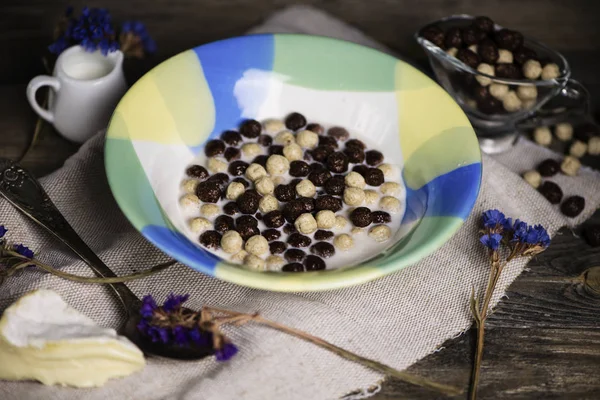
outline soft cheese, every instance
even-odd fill
[[[145,360],[141,351],[127,339],[117,334],[114,329],[102,328],[92,320],[71,307],[54,291],[42,289],[30,292],[6,309],[0,320],[0,379],[15,380],[37,380],[47,385],[64,385],[78,387],[94,387],[103,385],[109,378],[124,377],[142,369],[145,365]]]

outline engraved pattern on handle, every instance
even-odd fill
[[[13,205],[27,215],[78,254],[99,277],[116,277],[112,270],[104,264],[79,236],[52,202],[36,178],[23,168],[9,160],[0,157],[0,194]],[[123,283],[114,283],[110,285],[126,308],[135,307],[141,302],[130,289]]]

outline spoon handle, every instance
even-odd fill
[[[79,236],[52,202],[47,194],[34,176],[17,164],[7,159],[0,158],[0,194],[10,203],[29,217],[70,248],[100,277],[116,277],[112,270],[103,263],[100,259],[86,244]],[[137,296],[123,283],[114,283],[109,285],[114,291],[127,310],[138,307],[141,302]]]

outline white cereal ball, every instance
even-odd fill
[[[284,124],[281,120],[273,119],[268,119],[263,122],[263,128],[267,134],[272,135],[274,135],[281,131],[285,129],[285,125]]]
[[[499,83],[493,83],[489,85],[489,91],[492,96],[499,100],[502,100],[506,95],[509,91],[509,86],[505,84]]]
[[[261,256],[269,251],[269,246],[266,238],[261,235],[254,235],[247,240],[244,249],[249,253],[257,256]]]
[[[344,190],[343,199],[345,203],[351,206],[359,206],[364,202],[365,198],[365,193],[362,189],[349,187]]]
[[[591,155],[600,155],[600,136],[596,136],[591,138],[590,138],[588,142],[588,153]]]
[[[373,238],[376,242],[383,242],[388,240],[391,236],[391,229],[386,225],[380,225],[372,227],[369,231],[369,237]]]
[[[245,189],[245,187],[242,183],[238,182],[231,182],[228,186],[226,192],[226,198],[230,200],[236,200],[240,195],[244,193]]]
[[[235,254],[242,250],[243,240],[241,236],[237,231],[233,230],[229,230],[222,235],[221,242],[221,246],[224,251],[229,254]]]
[[[566,156],[561,164],[561,171],[567,175],[571,176],[575,176],[578,172],[581,166],[581,165],[580,161],[576,158],[572,156]]]
[[[266,269],[266,265],[265,261],[261,258],[253,254],[248,254],[244,259],[244,266],[248,268],[249,269],[260,271],[264,271]]]
[[[281,257],[276,255],[272,255],[266,258],[266,266],[268,271],[281,271],[282,267],[286,264],[285,260]]]
[[[337,229],[342,229],[346,227],[348,223],[348,221],[345,217],[341,216],[336,216],[335,221],[335,225],[333,226]]]
[[[270,175],[282,175],[286,173],[289,169],[290,164],[289,160],[285,157],[281,155],[271,155],[267,160],[266,165],[266,169]]]
[[[365,203],[368,205],[372,205],[377,203],[379,199],[379,195],[376,191],[372,190],[365,190]]]
[[[297,144],[296,143],[292,143],[285,146],[284,145],[283,152],[284,155],[289,161],[302,160],[303,156],[303,152],[301,147]]]
[[[363,189],[366,185],[366,183],[364,177],[358,173],[354,171],[351,171],[345,176],[344,181],[346,186],[356,188]]]
[[[389,178],[392,177],[393,173],[393,168],[390,164],[384,163],[385,164],[380,164],[377,168],[383,172],[385,178]]]
[[[273,195],[269,194],[267,194],[260,199],[259,204],[259,210],[263,213],[265,214],[269,212],[274,211],[278,209],[278,201]]]
[[[317,134],[309,130],[303,130],[296,134],[296,143],[303,148],[308,149],[312,149],[318,145],[318,141],[319,139]]]
[[[281,145],[285,146],[289,144],[295,143],[295,138],[292,132],[288,131],[282,131],[275,136],[274,141],[275,144]]]
[[[541,73],[541,79],[544,80],[549,80],[558,78],[560,75],[560,69],[558,65],[554,63],[551,63],[544,66]]]
[[[200,201],[198,197],[194,194],[189,194],[189,193],[181,197],[180,201],[179,201],[182,208],[189,210],[196,209],[200,205]]]
[[[587,152],[588,148],[588,145],[581,141],[577,140],[570,146],[569,153],[570,155],[579,158],[583,157]]]
[[[212,217],[218,214],[219,214],[220,210],[218,206],[214,204],[203,204],[200,209],[201,216],[202,215],[208,217]]]
[[[447,54],[455,58],[458,51],[458,49],[454,47],[447,49],[446,52]]]
[[[382,209],[390,213],[397,213],[400,211],[401,205],[400,201],[396,198],[391,196],[385,196],[383,197],[382,197],[379,204]]]
[[[286,180],[283,176],[272,176],[273,183],[274,183],[277,188],[278,185],[285,184],[286,184],[287,181]]]
[[[385,195],[392,196],[398,196],[401,192],[401,185],[397,183],[393,182],[384,182],[380,187],[381,192]]]
[[[477,108],[477,102],[473,99],[466,99],[466,101],[465,102],[468,107],[473,108]]]
[[[334,246],[343,251],[346,251],[350,249],[354,246],[354,241],[352,237],[350,235],[346,234],[340,234],[335,237],[333,241]]]
[[[261,154],[262,153],[262,149],[260,145],[256,143],[245,143],[241,148],[241,150],[244,156],[249,157],[253,157]]]
[[[356,235],[363,234],[366,230],[364,228],[354,227],[351,229],[351,233],[352,235]]]
[[[539,172],[535,170],[526,171],[523,175],[524,180],[532,186],[532,187],[537,188],[541,185],[542,178]]]
[[[207,230],[213,229],[212,228],[212,223],[208,220],[204,218],[200,217],[199,217],[192,219],[189,224],[191,231],[195,233],[201,233]]]
[[[309,234],[315,232],[317,229],[317,222],[313,216],[309,213],[302,214],[295,220],[294,225],[299,232],[305,234]]]
[[[568,141],[572,139],[573,135],[573,128],[571,124],[569,123],[560,123],[555,126],[554,131],[555,134],[558,139],[562,141]]]
[[[475,53],[477,53],[478,47],[477,45],[473,44],[468,47],[468,49]]]
[[[534,130],[534,134],[533,135],[535,142],[543,146],[548,146],[551,144],[552,140],[552,135],[549,128],[544,126],[543,127],[539,127]]]
[[[242,250],[235,254],[231,257],[231,261],[237,263],[243,263],[248,254],[245,250]]]
[[[316,215],[317,228],[322,229],[330,229],[334,227],[336,223],[336,216],[334,212],[330,210],[320,210]]]
[[[521,85],[517,87],[517,96],[522,100],[532,100],[537,98],[538,94],[536,86],[532,85]]]
[[[198,185],[199,181],[194,179],[187,179],[182,182],[182,187],[185,192],[190,194],[194,194]]]
[[[305,197],[314,197],[316,193],[316,188],[313,183],[309,180],[308,179],[304,179],[297,184],[295,188],[298,195]]]
[[[253,182],[260,178],[264,176],[267,176],[267,172],[264,167],[263,168],[261,164],[253,163],[248,166],[245,173],[245,176]]]
[[[208,170],[214,173],[226,172],[228,167],[228,163],[222,160],[217,158],[212,157],[208,159],[208,163],[207,164]]]
[[[513,54],[511,51],[504,49],[499,49],[498,52],[498,58],[496,62],[499,64],[503,63],[508,64],[512,64],[513,62]]]
[[[495,76],[494,67],[490,65],[485,63],[480,63],[477,68],[477,71],[484,74],[492,76]],[[487,86],[491,84],[492,82],[491,78],[486,77],[478,75],[477,74],[476,79],[482,86]]]
[[[530,110],[531,109],[537,104],[537,100],[535,99],[532,99],[528,100],[524,100],[522,103],[522,108],[526,110]]]
[[[274,184],[270,177],[266,176],[262,176],[264,177],[261,177],[255,181],[255,187],[258,192],[262,195],[272,194],[274,192],[274,188],[275,188]]]
[[[523,74],[527,79],[534,80],[538,79],[542,73],[542,69],[541,64],[537,61],[532,59],[527,61],[526,61],[522,68]]]
[[[514,112],[519,110],[522,106],[522,102],[514,91],[510,90],[503,99],[502,101],[504,109],[509,112]]]

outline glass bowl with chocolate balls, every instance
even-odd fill
[[[567,61],[561,54],[542,44],[524,37],[520,32],[501,27],[485,16],[454,15],[437,21],[422,28],[416,35],[416,40],[425,50],[438,82],[450,93],[466,113],[477,132],[483,150],[487,152],[501,152],[511,147],[518,135],[516,127],[519,123],[535,116],[546,103],[557,97],[578,95],[583,92],[564,90],[570,86],[581,87],[577,82],[570,80],[571,71]]]

